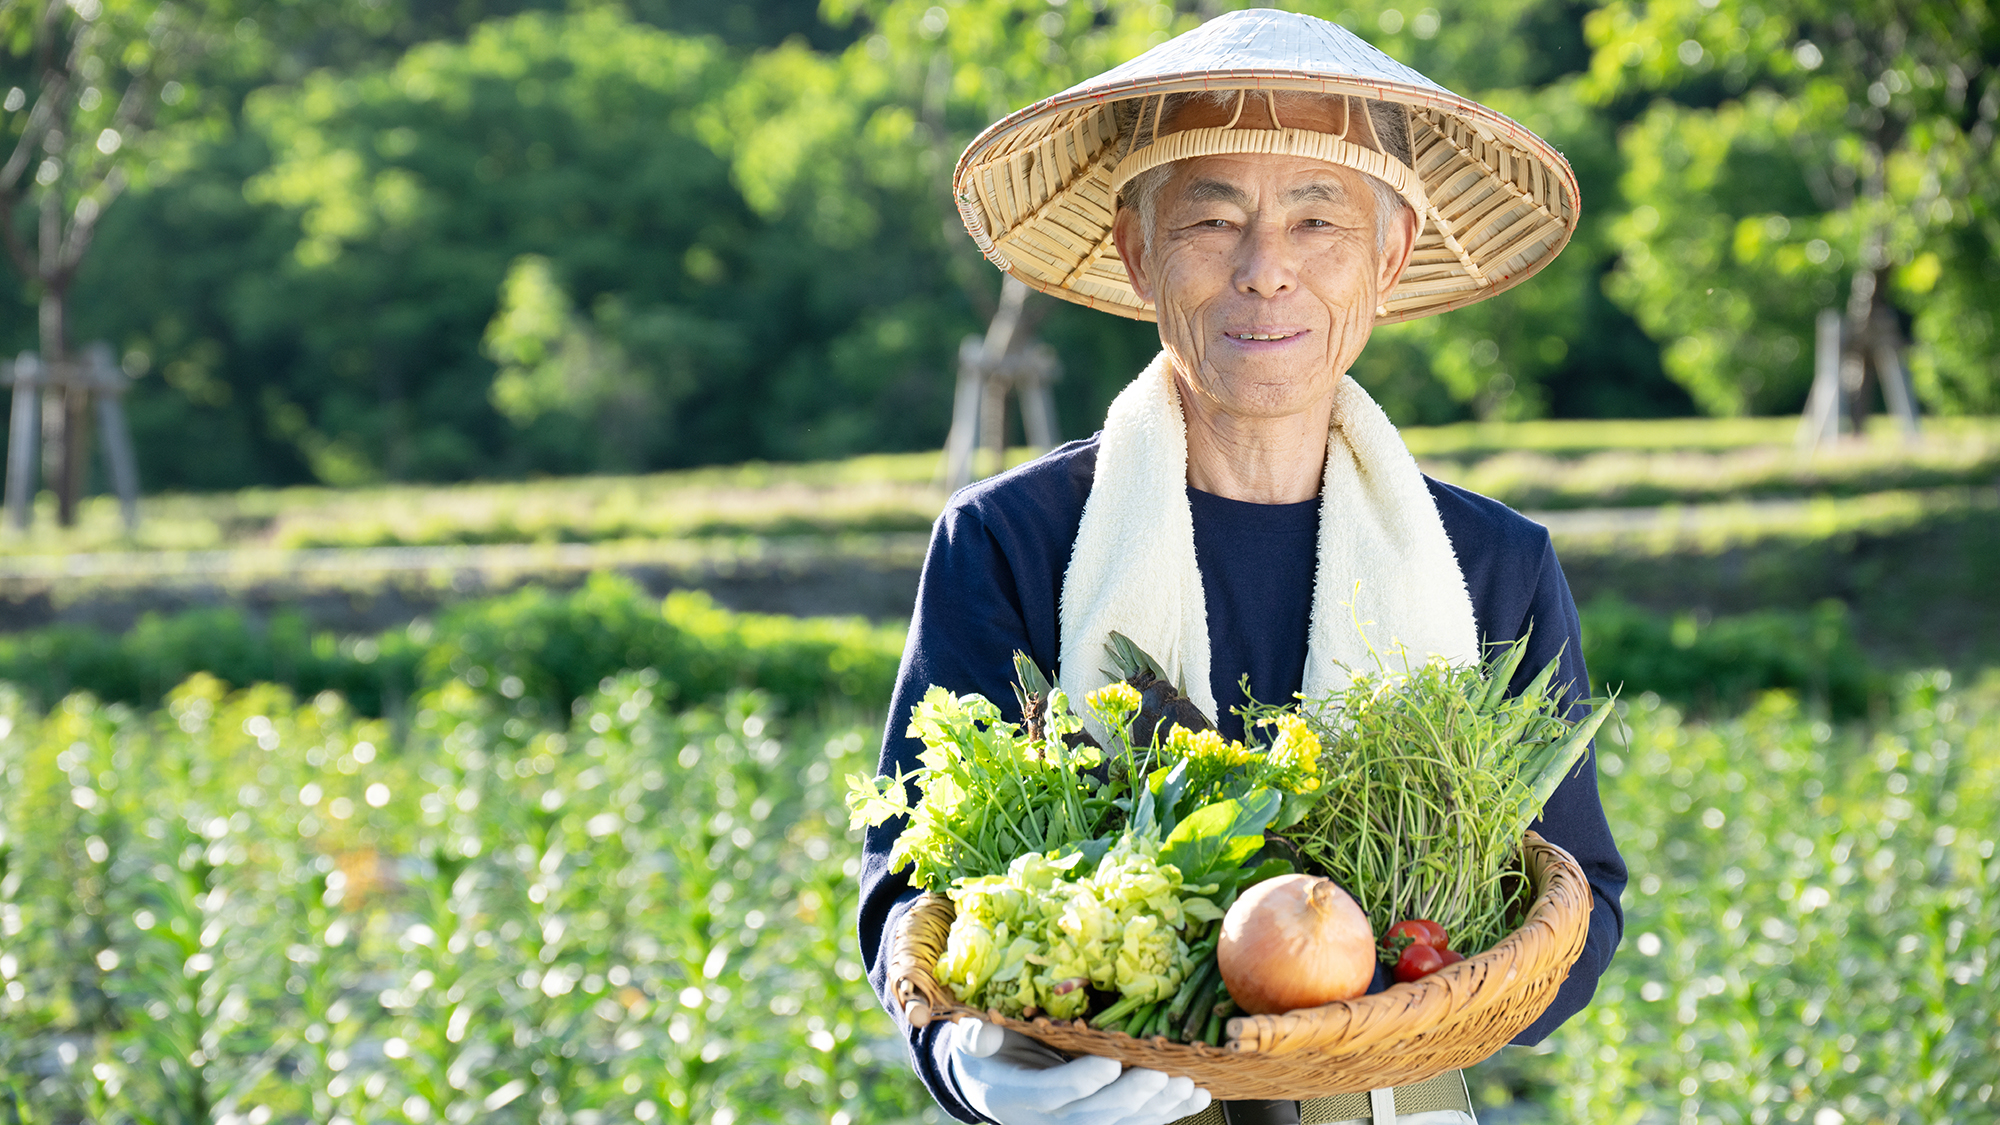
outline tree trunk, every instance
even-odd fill
[[[1843,338],[1840,388],[1855,437],[1865,436],[1873,397],[1870,393],[1868,357],[1874,343],[1874,335],[1886,307],[1881,296],[1886,270],[1870,268],[1866,264],[1855,273],[1846,314]],[[1872,237],[1863,253],[1873,260],[1880,252],[1879,240]]]
[[[39,331],[44,368],[61,381],[57,384],[61,407],[44,423],[54,425],[49,453],[56,470],[48,483],[57,493],[59,526],[74,527],[85,466],[89,431],[89,391],[70,380],[67,299],[72,274],[62,266],[64,213],[60,194],[52,190],[43,196],[39,213],[38,252],[40,274]]]
[[[49,406],[60,408],[48,410],[45,425],[50,472],[47,484],[57,495],[59,525],[73,527],[88,461],[90,426],[90,393],[84,386],[63,382],[52,389]],[[39,328],[41,359],[45,370],[55,373],[67,373],[71,363],[67,334],[67,283],[44,284],[39,304]]]
[[[1884,292],[1888,279],[1885,223],[1881,216],[1886,189],[1886,145],[1878,141],[1867,146],[1868,167],[1854,208],[1866,216],[1867,226],[1862,237],[1845,314],[1844,346],[1842,350],[1840,389],[1847,403],[1854,435],[1864,437],[1869,409],[1867,357],[1880,312],[1885,311]]]

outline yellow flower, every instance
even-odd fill
[[[1108,684],[1086,696],[1086,704],[1102,723],[1110,727],[1121,727],[1140,709],[1141,699],[1138,691],[1129,684],[1121,680]]]
[[[1320,787],[1319,760],[1322,748],[1319,739],[1298,714],[1284,714],[1273,720],[1279,732],[1264,756],[1273,784],[1295,793],[1313,792]]]

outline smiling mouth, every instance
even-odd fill
[[[1273,341],[1289,339],[1304,334],[1299,331],[1284,331],[1262,332],[1252,331],[1250,332],[1232,332],[1224,333],[1227,337],[1241,341]]]

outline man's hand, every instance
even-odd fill
[[[1189,1079],[1142,1068],[1124,1068],[1115,1060],[1089,1055],[1067,1062],[1055,1051],[1027,1037],[974,1019],[957,1022],[945,1030],[948,1067],[961,1095],[974,1110],[1001,1125],[1163,1125],[1206,1109],[1212,1099]]]

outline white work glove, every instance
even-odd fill
[[[962,1097],[972,1109],[1001,1125],[1164,1125],[1208,1108],[1211,1096],[1186,1077],[1171,1077],[1157,1070],[1124,1067],[1114,1059],[1085,1055],[1070,1061],[1029,1037],[977,1020],[960,1020],[944,1030],[947,1065]]]

